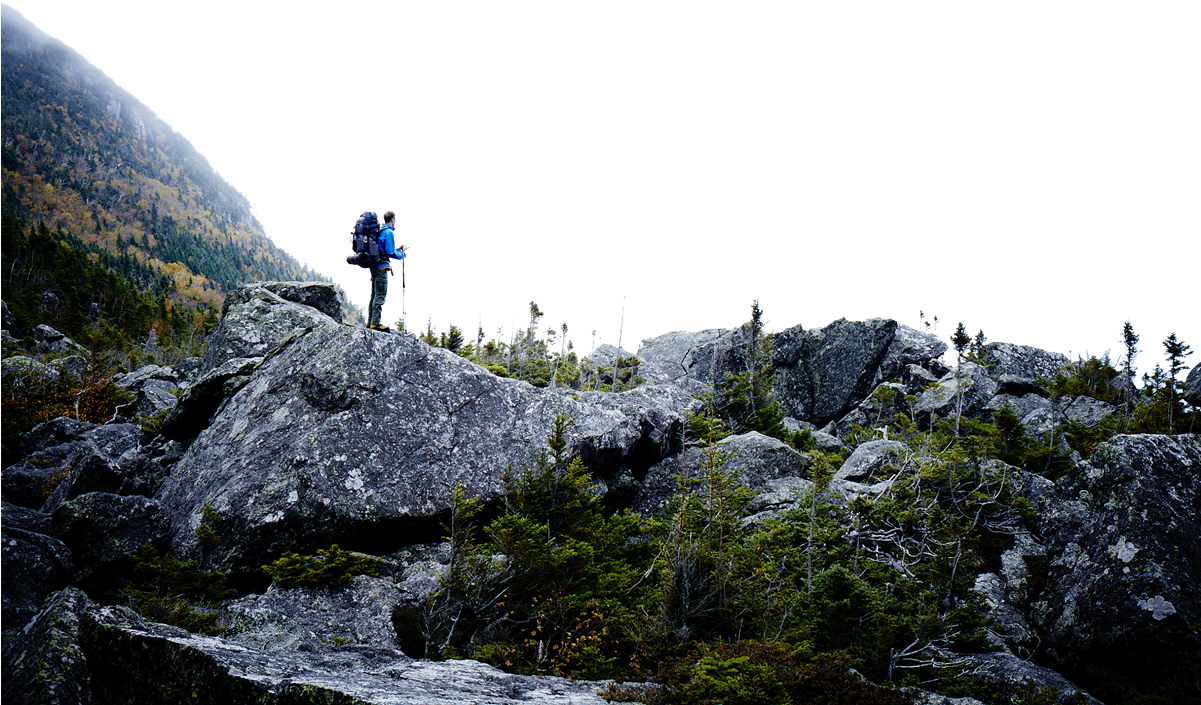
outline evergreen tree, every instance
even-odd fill
[[[785,441],[786,432],[783,426],[784,413],[774,391],[773,356],[774,351],[771,339],[764,331],[762,313],[758,300],[754,300],[752,307],[750,321],[742,327],[748,341],[742,348],[746,357],[739,361],[746,368],[740,372],[727,372],[718,390],[719,412],[737,433],[756,431]]]

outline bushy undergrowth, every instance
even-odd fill
[[[200,571],[195,561],[182,562],[170,554],[162,554],[150,544],[146,544],[140,551],[129,558],[129,575],[122,585],[107,596],[111,601],[128,605],[145,618],[158,622],[175,625],[193,632],[209,635],[219,635],[223,630],[215,625],[219,615],[214,611],[206,611],[207,607],[220,601],[235,598],[237,592],[226,587],[226,575],[221,571]]]
[[[319,549],[316,554],[304,555],[288,552],[270,564],[262,566],[262,570],[279,586],[285,588],[301,586],[329,586],[336,587],[346,585],[354,575],[378,576],[380,564],[379,559],[369,556],[355,554],[344,550],[335,544],[328,549]]]

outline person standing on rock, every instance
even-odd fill
[[[404,246],[396,247],[394,234],[395,216],[394,211],[386,211],[383,217],[384,223],[378,236],[380,254],[382,261],[372,267],[372,292],[369,309],[368,327],[373,330],[390,331],[389,327],[381,324],[382,310],[387,293],[388,285],[388,277],[392,270],[390,263],[391,259],[404,259],[408,248]]]

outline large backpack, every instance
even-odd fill
[[[352,247],[355,253],[347,258],[348,263],[357,265],[364,268],[369,268],[387,259],[380,251],[378,238],[381,228],[376,212],[364,212],[359,218],[352,232]]]

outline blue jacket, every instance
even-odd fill
[[[405,259],[405,253],[396,249],[394,237],[394,227],[384,223],[378,237],[380,255],[387,257],[381,262],[373,266],[373,268],[382,268],[390,266],[388,259]]]

